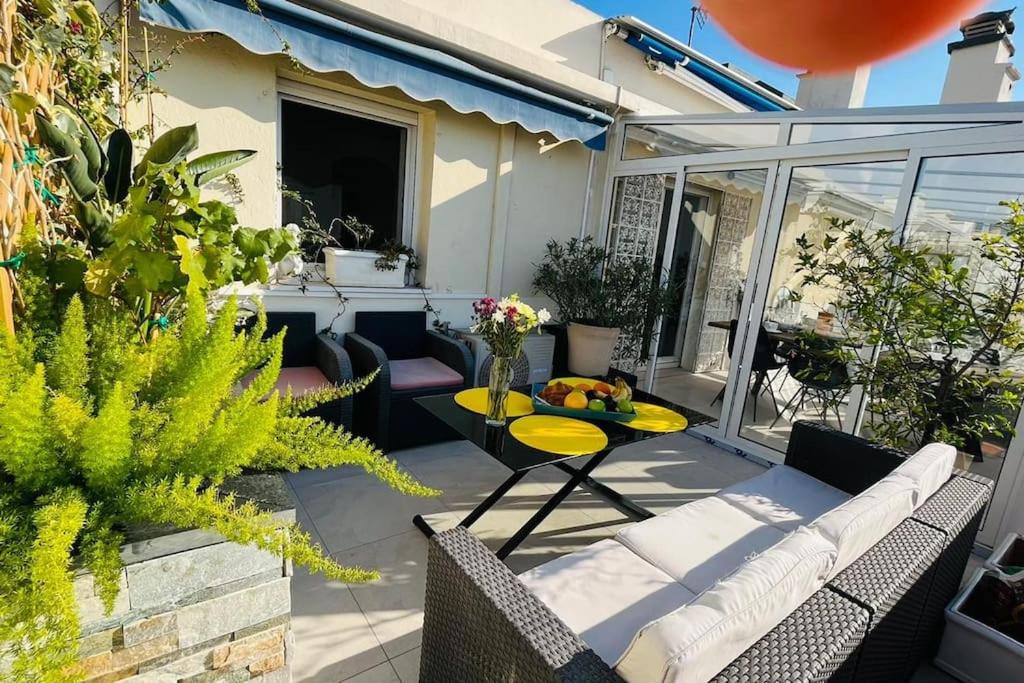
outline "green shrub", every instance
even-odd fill
[[[0,657],[12,660],[11,679],[29,681],[74,679],[78,632],[71,568],[76,559],[94,573],[99,592],[109,609],[118,593],[122,533],[128,524],[165,524],[214,530],[233,542],[254,545],[339,580],[356,583],[377,577],[374,571],[338,566],[296,526],[286,524],[248,503],[240,504],[217,488],[225,478],[248,470],[291,470],[347,465],[359,466],[402,493],[435,496],[388,460],[369,442],[303,413],[318,404],[353,394],[374,379],[374,375],[300,399],[273,391],[280,368],[284,332],[265,340],[266,321],[261,311],[251,332],[237,331],[238,306],[231,298],[210,322],[204,300],[192,293],[184,317],[143,345],[138,338],[131,312],[121,312],[110,299],[70,300],[59,330],[46,354],[38,353],[27,329],[16,337],[0,332],[0,547]],[[251,372],[257,373],[246,389],[237,391],[239,380]]]

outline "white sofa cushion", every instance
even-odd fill
[[[638,630],[646,624],[687,603],[694,598],[693,594],[666,574],[637,556],[626,547],[612,539],[605,539],[573,553],[553,560],[519,575],[524,584],[595,651],[609,666],[613,666]]]
[[[914,503],[916,509],[937,491],[951,477],[957,451],[955,447],[942,443],[932,443],[925,446],[912,455],[892,473],[905,476],[914,481],[917,487]]]
[[[900,474],[892,473],[865,491],[817,519],[810,528],[818,531],[837,547],[838,558],[828,578],[831,579],[878,542],[913,513],[917,486],[914,480]]]
[[[850,495],[792,467],[780,464],[750,479],[736,483],[721,490],[716,496],[752,517],[786,532],[794,531],[799,526],[809,524],[826,512],[840,505],[849,499]]]
[[[749,562],[723,581],[698,597],[691,604],[675,610],[641,628],[615,667],[618,674],[631,683],[658,681],[680,683],[702,683],[708,680],[773,628],[823,585],[836,557],[835,547],[819,534],[806,528],[801,528]]]
[[[785,534],[716,497],[709,497],[681,506],[663,514],[627,527],[617,533],[616,539],[640,556],[672,577],[694,594],[700,593],[741,566],[747,559],[777,543]]]

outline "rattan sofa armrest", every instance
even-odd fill
[[[574,633],[537,598],[519,580],[491,551],[465,528],[457,527],[433,536],[429,545],[420,680],[425,683],[477,683],[481,681],[532,681],[595,683],[622,683],[620,678]]]
[[[426,343],[429,354],[463,376],[464,382],[468,387],[472,382],[474,364],[472,354],[465,343],[442,334],[433,330],[428,330],[426,336]]]
[[[380,367],[378,377],[359,394],[360,407],[354,412],[354,429],[357,434],[378,441],[387,431],[390,418],[391,400],[391,387],[390,368],[387,357],[381,347],[362,336],[354,333],[346,333],[344,339],[344,348],[349,354],[354,372],[357,376],[365,376]]]
[[[825,425],[803,421],[794,423],[787,450],[785,464],[852,495],[857,495],[888,475],[906,458],[906,454],[896,449],[875,444],[863,438],[839,431]]]
[[[337,341],[324,333],[319,333],[315,339],[315,360],[317,366],[327,379],[336,384],[341,384],[351,381],[354,377],[352,364],[349,355]],[[337,419],[347,428],[351,428],[353,419],[353,397],[337,400]]]

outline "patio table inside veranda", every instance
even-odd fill
[[[619,447],[637,443],[673,432],[640,430],[617,422],[593,420],[586,421],[596,426],[607,436],[607,444],[600,450],[587,454],[567,455],[549,452],[524,444],[509,432],[509,428],[518,417],[509,417],[505,427],[488,426],[483,415],[464,408],[455,402],[455,393],[414,399],[418,404],[508,469],[512,473],[458,524],[467,529],[504,497],[516,484],[532,471],[545,467],[554,467],[569,475],[568,479],[495,554],[504,561],[576,488],[582,488],[601,498],[633,521],[642,521],[655,515],[626,496],[591,477],[591,473]],[[633,401],[661,406],[682,415],[687,421],[677,432],[705,418],[676,404],[640,390],[633,390]],[[415,526],[429,538],[437,533],[423,516],[417,514],[413,520]],[[512,389],[530,396],[530,385]],[[581,461],[577,467],[568,461]]]

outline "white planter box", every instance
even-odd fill
[[[961,611],[964,604],[988,570],[983,568],[978,570],[945,611],[946,625],[938,655],[934,661],[937,666],[965,683],[1004,683],[1021,680],[1021,673],[1024,669],[1024,645],[978,621],[967,616]]]
[[[338,286],[381,287],[404,287],[408,256],[400,255],[396,270],[390,271],[377,270],[374,263],[382,254],[372,251],[358,251],[327,247],[323,250],[325,262],[326,281]]]

